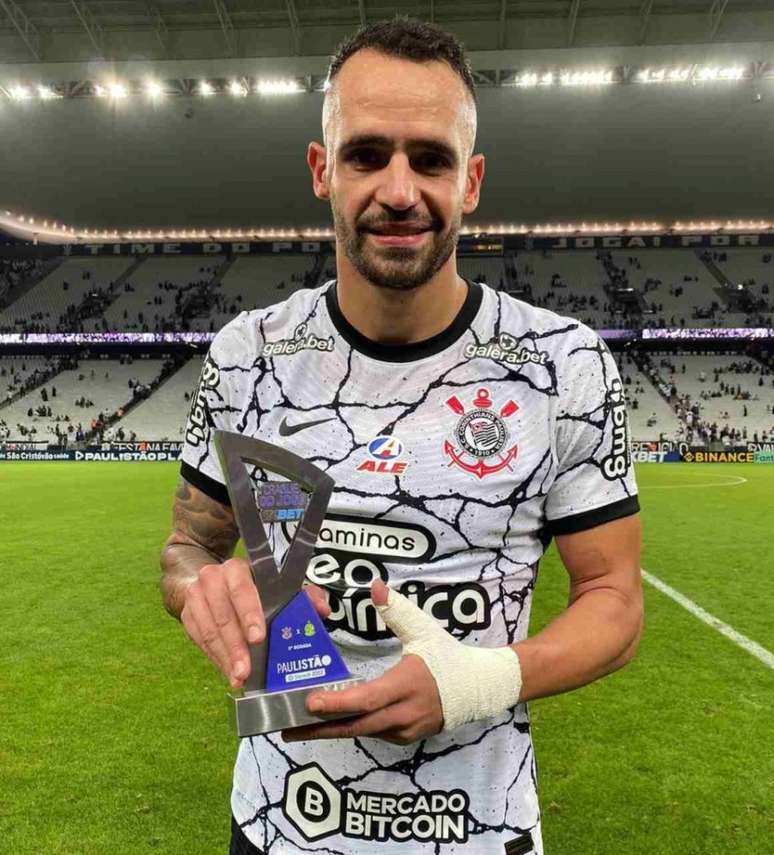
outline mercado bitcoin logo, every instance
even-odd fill
[[[388,793],[339,788],[317,764],[310,764],[296,769],[286,777],[282,810],[287,819],[310,841],[339,833],[348,838],[371,841],[407,841],[441,843],[465,843],[468,838],[468,796],[462,790]]]

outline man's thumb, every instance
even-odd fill
[[[444,631],[431,616],[427,614],[407,598],[393,589],[386,588],[382,580],[372,582],[371,592],[372,600],[387,627],[392,630],[404,646],[429,635],[440,633],[444,634]]]
[[[385,584],[381,579],[373,580],[371,587],[371,598],[374,605],[378,607],[387,605],[388,600],[389,590]]]

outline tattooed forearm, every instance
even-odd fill
[[[184,542],[191,542],[206,549],[220,563],[230,557],[239,538],[239,533],[232,510],[207,496],[181,477],[178,484],[174,509],[174,529],[187,537]]]
[[[167,541],[161,555],[162,576],[160,584],[164,605],[169,613],[178,618],[183,608],[186,590],[189,584],[197,578],[200,569],[207,564],[221,563],[231,557],[239,537],[239,532],[231,509],[210,498],[181,478],[178,484],[174,509],[174,529]]]

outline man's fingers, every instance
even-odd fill
[[[249,564],[245,559],[236,558],[229,560],[222,565],[227,587],[234,610],[238,618],[245,636],[250,643],[258,643],[264,639],[266,630],[264,617],[259,595],[254,582]]]
[[[189,589],[185,607],[197,628],[199,638],[195,641],[215,663],[218,668],[234,685],[235,681],[231,672],[230,658],[214,621],[210,613],[204,595],[194,587],[201,583],[195,583]]]
[[[328,593],[322,588],[312,583],[307,583],[303,588],[307,593],[316,611],[321,618],[327,618],[331,612],[331,608],[328,602]]]
[[[412,725],[411,705],[408,701],[391,705],[371,713],[339,721],[303,726],[281,732],[285,742],[291,742],[314,739],[348,739],[364,736],[378,736],[389,741],[401,743],[409,740],[401,740],[401,733]]]
[[[228,588],[224,585],[220,568],[214,565],[202,568],[200,575],[200,583],[212,618],[228,656],[228,676],[233,680],[245,680],[250,674],[250,660],[243,630],[232,603]]]
[[[189,637],[205,654],[211,663],[219,670],[221,670],[220,664],[204,645],[201,639],[201,633],[189,608],[185,607],[181,613],[181,621]]]
[[[395,666],[380,677],[357,686],[339,691],[323,691],[311,694],[307,700],[307,709],[313,714],[322,716],[332,714],[356,714],[370,713],[394,703],[407,696],[412,687],[400,673],[399,666]]]

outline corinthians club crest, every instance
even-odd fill
[[[449,466],[456,465],[480,479],[506,468],[510,469],[510,464],[516,456],[518,448],[516,442],[509,447],[509,432],[505,420],[515,414],[520,407],[510,398],[495,412],[488,388],[479,388],[473,402],[473,409],[467,411],[459,399],[455,395],[446,400],[447,406],[460,418],[454,430],[455,443],[445,440],[444,451],[451,459]],[[494,462],[486,463],[490,458],[495,458]]]

